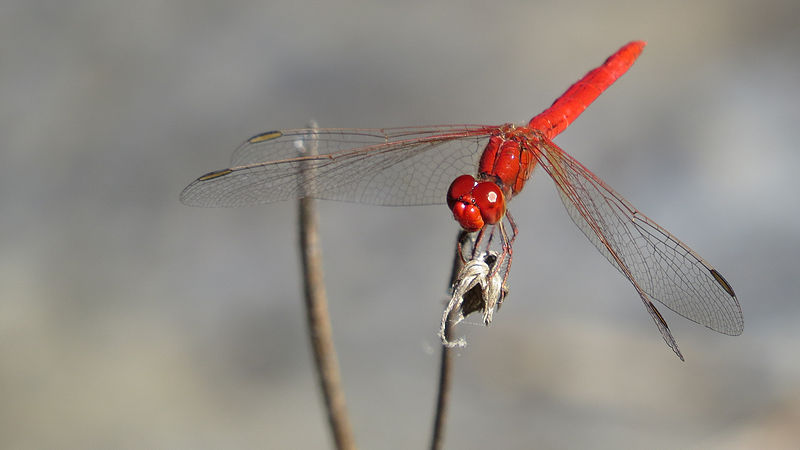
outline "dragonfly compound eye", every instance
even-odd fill
[[[470,194],[477,183],[473,176],[467,175],[461,175],[452,182],[447,193],[447,202],[448,208],[452,210],[456,202],[460,201],[463,196]]]
[[[473,201],[458,201],[452,209],[453,215],[455,219],[465,231],[472,232],[480,230],[484,225],[484,221],[480,209],[475,205]]]
[[[472,189],[472,194],[479,209],[484,222],[488,224],[495,224],[500,221],[505,213],[505,201],[501,190],[498,185],[492,182],[480,182]]]

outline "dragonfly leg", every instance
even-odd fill
[[[508,211],[506,213],[506,217],[511,230],[511,235],[508,234],[502,221],[498,224],[503,244],[501,253],[498,262],[494,269],[495,272],[499,271],[504,262],[505,265],[502,282],[503,288],[503,294],[498,304],[498,309],[502,301],[503,297],[507,291],[506,283],[510,274],[510,268],[513,256],[513,243],[518,233],[518,228],[513,218]]]
[[[476,258],[480,253],[479,249],[482,241],[485,235],[485,231],[486,227],[482,227],[478,232],[475,238],[471,257],[468,259],[472,260]],[[492,234],[491,232],[487,244],[487,251],[491,242],[491,238]]]

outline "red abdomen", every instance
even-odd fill
[[[462,228],[468,231],[477,231],[484,226],[498,223],[505,213],[505,203],[520,192],[531,175],[536,163],[535,154],[549,154],[551,150],[556,156],[561,150],[555,147],[548,149],[551,140],[562,131],[586,109],[594,100],[632,65],[646,44],[642,41],[635,41],[627,44],[611,56],[599,67],[591,71],[573,85],[547,109],[530,120],[527,126],[516,126],[509,124],[501,126],[490,139],[480,159],[477,179],[469,175],[461,175],[451,184],[447,194],[447,203]]]

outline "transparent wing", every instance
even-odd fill
[[[261,204],[306,197],[395,206],[445,203],[446,189],[455,177],[462,174],[475,174],[481,153],[491,132],[499,128],[480,125],[446,125],[414,128],[364,129],[300,129],[273,131],[254,136],[241,145],[233,154],[232,167],[203,175],[187,186],[180,195],[181,202],[192,206],[225,207]],[[314,145],[319,155],[313,156],[307,152]]]
[[[648,218],[579,162],[548,140],[543,139],[533,150],[538,161],[555,182],[562,200],[571,218],[592,243],[633,285],[668,343],[678,355],[682,357],[665,321],[649,299],[655,299],[680,315],[714,330],[729,335],[740,335],[743,329],[743,319],[741,309],[733,290],[724,278],[707,262],[677,238]]]

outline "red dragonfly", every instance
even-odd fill
[[[190,206],[227,207],[263,204],[306,197],[396,206],[447,203],[458,223],[469,232],[502,225],[507,202],[520,192],[536,166],[541,166],[554,182],[570,217],[603,256],[631,282],[667,343],[680,358],[684,359],[666,322],[651,300],[656,300],[683,317],[726,335],[739,335],[743,330],[743,314],[731,285],[710,264],[673,235],[646,216],[583,165],[552,142],[553,138],[568,127],[599,95],[630,68],[646,44],[638,40],[627,44],[574,84],[545,111],[531,119],[527,125],[452,125],[375,129],[288,129],[257,134],[246,141],[232,155],[232,167],[202,175],[182,191],[180,200]],[[513,235],[509,238],[503,230],[504,252],[510,257],[510,244],[517,232],[512,220]],[[304,153],[307,144],[318,147],[318,155]]]

